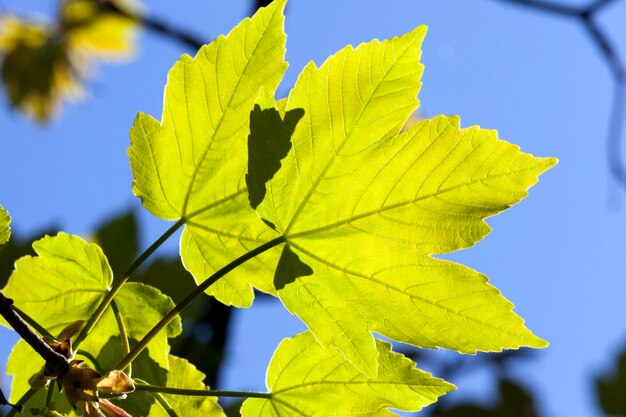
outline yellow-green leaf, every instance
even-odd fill
[[[133,16],[132,10],[133,6],[131,2],[123,0],[109,0],[111,8],[116,8],[122,11],[121,13],[104,9],[97,1],[89,0],[63,0],[59,8],[59,17],[61,25],[66,29],[66,40],[68,47],[77,53],[86,54],[89,58],[112,59],[124,59],[134,55],[134,40],[138,27],[137,21],[123,15]]]
[[[484,237],[490,230],[484,220],[521,200],[540,174],[557,162],[519,152],[519,148],[497,139],[496,132],[476,128],[460,129],[458,117],[441,117],[423,121],[399,135],[400,128],[418,106],[415,96],[420,86],[419,49],[424,30],[419,28],[405,36],[382,42],[374,41],[354,49],[348,46],[318,68],[311,64],[306,67],[288,98],[286,110],[303,109],[306,115],[293,133],[293,149],[283,161],[281,170],[268,182],[266,198],[257,209],[263,218],[275,226],[288,242],[277,266],[275,285],[285,306],[303,320],[324,346],[336,346],[362,371],[375,376],[377,351],[372,332],[421,347],[444,347],[468,353],[526,346],[545,347],[546,342],[532,334],[512,311],[512,306],[479,272],[429,256],[469,247]]]
[[[129,152],[134,179],[133,190],[147,209],[160,218],[171,220],[184,218],[186,225],[181,242],[181,254],[186,267],[200,282],[216,270],[275,233],[267,228],[250,209],[244,177],[247,163],[246,143],[249,132],[249,114],[261,90],[266,93],[275,91],[287,66],[285,62],[284,0],[277,0],[237,26],[226,37],[220,36],[214,42],[201,48],[195,58],[184,55],[169,72],[161,123],[146,114],[140,114],[133,125]],[[255,271],[261,262],[256,260],[234,274],[230,275],[208,290],[223,302],[240,306],[249,306],[253,298],[251,284],[267,292],[273,292],[270,269],[265,268],[265,274]],[[246,216],[232,215],[245,209],[249,210]]]
[[[11,231],[10,226],[11,219],[8,212],[0,205],[0,246],[4,244],[9,241],[11,235]]]
[[[438,397],[454,389],[453,385],[415,368],[415,363],[402,355],[391,351],[391,345],[380,340],[376,342],[379,372],[376,377],[369,377],[361,373],[340,353],[334,349],[325,349],[317,343],[310,332],[306,332],[289,339],[284,340],[277,349],[269,365],[267,375],[267,384],[269,391],[269,398],[252,398],[245,401],[242,408],[242,417],[275,417],[298,416],[308,417],[343,416],[372,416],[388,417],[396,415],[387,409],[391,408],[406,411],[417,411],[436,401]]]
[[[61,233],[55,237],[48,236],[32,244],[37,256],[26,256],[17,261],[15,269],[3,291],[6,296],[12,299],[17,307],[54,335],[78,320],[87,320],[94,312],[111,285],[112,274],[106,258],[99,247],[76,236]],[[114,300],[129,338],[135,340],[141,339],[174,305],[170,298],[148,285],[137,283],[125,283]],[[80,348],[99,358],[103,367],[113,366],[122,357],[120,329],[110,306]],[[177,318],[148,344],[149,357],[164,370],[168,368],[167,355],[169,351],[167,339],[181,333],[181,320]],[[115,349],[110,344],[112,338],[116,338]],[[22,368],[17,367],[18,372],[23,372]],[[0,324],[7,325],[3,319]],[[25,375],[26,380],[32,375]]]
[[[224,414],[217,402],[217,397],[198,397],[163,394],[163,396],[177,413],[181,417],[205,416],[208,417],[223,417]],[[185,359],[170,355],[169,358],[170,368],[164,385],[174,388],[197,389],[207,389],[204,383],[205,375],[201,372],[192,364]]]

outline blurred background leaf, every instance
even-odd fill
[[[615,365],[603,374],[595,378],[595,389],[598,403],[603,413],[609,415],[622,416],[626,416],[626,349],[615,360]]]

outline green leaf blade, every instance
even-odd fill
[[[311,64],[304,70],[289,98],[286,109],[302,105],[306,115],[295,131],[292,151],[282,162],[284,167],[269,182],[267,195],[257,211],[285,236],[289,249],[315,273],[294,279],[289,268],[278,268],[276,275],[283,275],[278,294],[288,310],[301,318],[324,346],[336,346],[363,372],[376,376],[376,350],[371,330],[390,338],[422,347],[443,347],[469,353],[480,350],[493,351],[523,346],[546,347],[546,342],[532,334],[513,311],[513,305],[488,284],[484,276],[467,268],[431,258],[432,254],[441,254],[473,246],[491,230],[484,220],[520,201],[541,174],[556,163],[555,159],[534,157],[497,138],[496,132],[476,128],[461,129],[458,117],[440,117],[422,122],[402,134],[382,116],[366,124],[372,131],[354,133],[360,126],[359,116],[368,114],[370,100],[360,100],[366,105],[349,118],[341,103],[355,101],[354,93],[348,90],[333,100],[328,99],[342,89],[331,80],[337,76],[346,86],[359,81],[358,73],[342,71],[357,64],[367,67],[359,48],[367,49],[362,46],[354,50],[346,49],[338,63],[331,59],[318,70]],[[411,88],[397,86],[391,91],[405,91]],[[379,44],[394,50],[392,41]],[[405,78],[392,78],[408,84],[411,76]],[[397,117],[399,110],[392,110],[389,117]],[[422,70],[414,65],[413,77]],[[378,130],[371,124],[383,120]]]
[[[11,231],[10,226],[11,219],[8,212],[0,205],[0,246],[4,245],[5,243],[9,241],[11,235]]]
[[[186,225],[181,244],[181,253],[185,265],[197,281],[202,281],[217,269],[239,255],[264,232],[264,225],[248,206],[245,179],[247,161],[246,144],[249,131],[249,115],[260,91],[275,92],[287,66],[284,60],[286,36],[283,29],[285,0],[279,0],[260,10],[250,19],[245,19],[227,35],[202,48],[194,58],[183,56],[169,73],[161,123],[140,113],[131,131],[131,145],[129,152],[134,177],[133,190],[150,212],[166,220],[185,218]],[[249,283],[236,276],[229,276],[227,285],[208,290],[225,303],[240,306],[251,305],[253,293]],[[237,230],[220,218],[225,211],[224,206],[237,209]],[[259,284],[261,290],[271,292],[271,274],[267,275]]]
[[[291,231],[292,225],[316,191],[319,181],[333,165],[337,157],[354,153],[366,148],[382,137],[389,137],[398,132],[406,120],[419,106],[419,101],[416,97],[421,87],[420,79],[424,68],[420,63],[422,41],[426,32],[425,26],[421,26],[406,35],[381,42],[377,41],[362,44],[355,48],[348,46],[329,58],[319,69],[312,62],[303,70],[288,98],[287,110],[303,109],[305,114],[295,131],[293,139],[294,152],[284,160],[281,176],[272,182],[272,187],[280,189],[280,196],[269,202],[278,212],[273,215],[261,206],[259,211],[263,217],[274,223],[284,232]],[[288,224],[275,223],[287,218],[292,221]],[[288,186],[284,181],[293,181],[298,186]]]
[[[170,404],[177,412],[180,417],[191,417],[199,415],[210,417],[221,417],[225,416],[224,412],[217,402],[217,397],[198,397],[163,394]],[[185,359],[170,355],[169,357],[170,369],[167,375],[166,385],[173,388],[196,389],[207,389],[204,383],[205,375],[192,364]]]
[[[98,245],[86,242],[79,237],[61,233],[56,236],[46,236],[33,244],[37,256],[25,256],[16,262],[16,267],[3,291],[22,310],[55,336],[69,324],[79,320],[87,320],[94,312],[111,285],[112,273],[106,258]],[[129,339],[138,341],[163,317],[175,306],[171,299],[156,289],[142,283],[125,283],[114,300]],[[110,370],[124,355],[122,348],[122,335],[112,308],[108,308],[80,348],[98,359],[98,369]],[[19,397],[29,389],[29,378],[41,371],[43,360],[24,342],[20,341],[14,348],[7,365],[8,374],[14,375],[10,397]],[[169,367],[168,359],[169,347],[167,339],[181,333],[181,319],[176,318],[150,342],[145,355],[153,366],[166,371]],[[27,404],[34,407],[40,406],[39,394]],[[27,367],[23,359],[26,355],[30,357]],[[66,407],[65,400],[59,400],[60,407]]]
[[[387,408],[392,408],[407,411],[417,411],[436,401],[438,397],[454,389],[452,385],[415,368],[415,364],[404,356],[391,351],[391,344],[377,340],[376,347],[379,353],[379,375],[373,379],[362,374],[336,350],[325,349],[318,344],[309,331],[289,339],[284,340],[277,349],[268,368],[267,383],[270,393],[269,399],[249,399],[245,401],[242,410],[242,417],[261,417],[295,415],[311,417],[332,415],[345,416],[355,415],[374,416],[394,416]]]
[[[53,334],[77,320],[83,320],[94,311],[112,282],[112,273],[105,256],[97,245],[88,243],[76,236],[60,233],[56,236],[47,236],[32,244],[37,256],[26,256],[17,261],[15,269],[3,291],[7,297],[12,298],[17,306]]]

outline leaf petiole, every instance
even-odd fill
[[[130,347],[127,332],[115,300],[113,300],[111,304],[112,309],[117,323],[118,328],[120,332],[123,355],[127,355],[130,351]],[[130,377],[132,376],[132,368],[130,363],[126,369],[122,370]]]
[[[91,362],[92,366],[97,372],[101,374],[105,374],[104,370],[103,369],[100,365],[97,359],[90,353],[86,351],[82,350],[78,350],[75,355],[82,356],[87,359]]]
[[[113,369],[123,369],[135,359],[143,350],[152,339],[162,330],[184,309],[197,297],[205,291],[209,287],[225,275],[247,261],[268,250],[286,241],[284,236],[281,236],[263,244],[234,260],[210,276],[189,293],[158,323],[153,327]]]
[[[150,394],[161,406],[166,412],[167,413],[169,417],[178,417],[177,413],[176,412],[167,401],[160,393],[156,392],[151,392]]]
[[[24,312],[14,305],[12,305],[12,309],[31,327],[36,331],[43,337],[46,336],[55,339],[55,337],[50,333],[36,321]]]
[[[111,288],[107,293],[96,310],[79,333],[73,344],[75,349],[80,345],[95,326],[123,285],[138,268],[170,237],[181,227],[185,224],[186,218],[181,218],[156,240],[153,244],[137,257],[124,273],[120,279],[116,280]]]
[[[144,384],[136,384],[135,391],[154,392],[176,395],[191,396],[218,397],[250,398],[271,398],[271,393],[236,391],[211,390],[188,389],[159,386]]]

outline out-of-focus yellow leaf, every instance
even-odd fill
[[[101,3],[96,0],[65,0],[60,3],[58,23],[50,24],[23,20],[10,16],[0,17],[0,45],[2,81],[10,103],[17,109],[31,116],[40,123],[50,119],[60,108],[62,101],[81,97],[84,91],[81,80],[88,75],[90,69],[97,60],[120,60],[130,58],[134,53],[134,35],[138,26],[135,17],[136,5],[129,0],[111,0]]]
[[[0,21],[0,50],[4,55],[1,68],[3,84],[10,102],[18,109],[32,116],[38,121],[42,122],[48,120],[64,99],[73,99],[79,97],[83,90],[78,79],[79,71],[73,63],[63,45],[62,39],[56,34],[54,29],[39,23],[21,21],[13,17],[2,17]]]
[[[110,7],[122,11],[123,14],[102,8],[96,0],[65,0],[60,7],[60,26],[65,29],[68,46],[74,53],[84,54],[90,57],[113,60],[127,59],[134,55],[134,41],[136,30],[138,26],[136,20],[132,19],[136,6],[128,1],[109,1]]]

